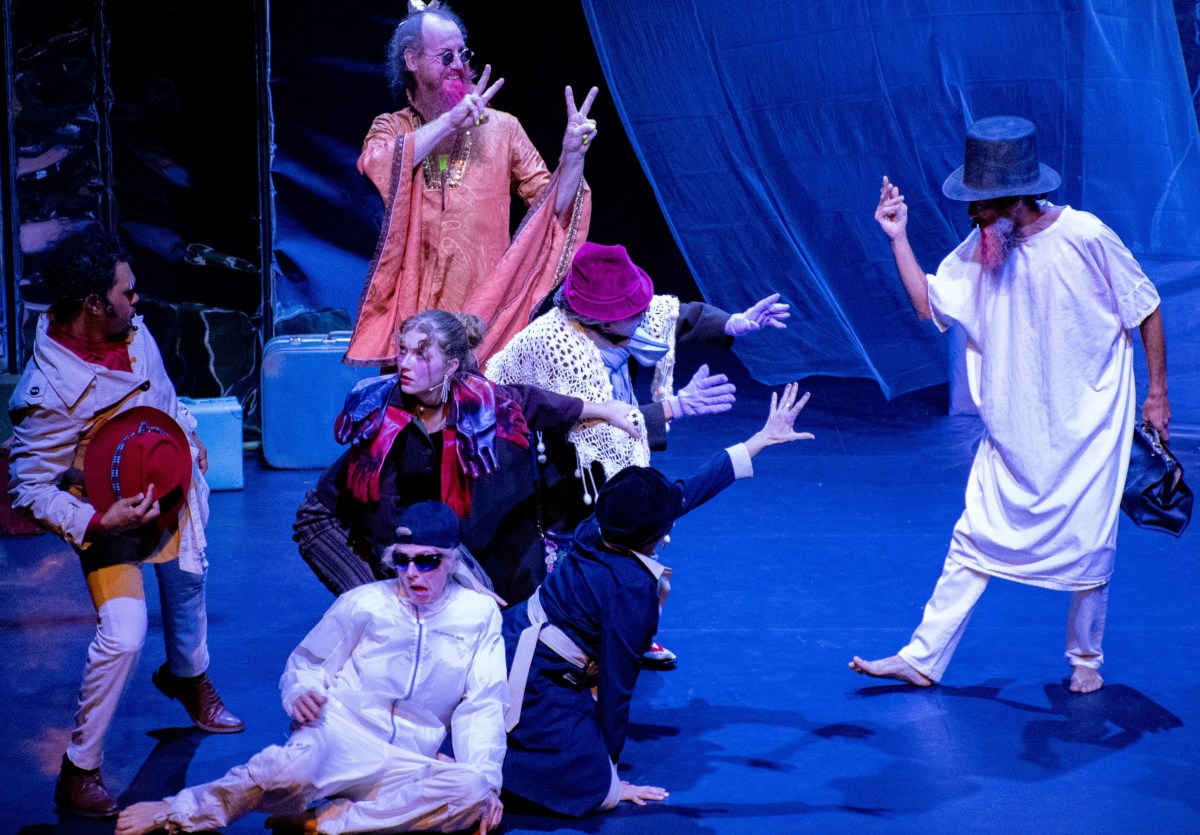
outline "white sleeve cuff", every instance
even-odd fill
[[[735,479],[750,478],[754,475],[751,457],[744,443],[740,443],[726,449],[730,457],[734,471]]]
[[[930,283],[935,280],[935,275],[926,273],[927,305],[927,310],[931,320],[940,331],[945,334],[951,325],[940,318],[933,302],[933,295],[929,290]]]

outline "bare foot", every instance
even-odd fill
[[[927,687],[933,685],[934,681],[917,670],[897,654],[886,658],[873,661],[868,661],[855,656],[848,666],[856,672],[875,677],[899,680],[920,687]]]
[[[136,803],[122,810],[119,814],[115,830],[116,835],[143,835],[163,828],[170,810],[169,804],[164,801],[153,801]]]
[[[1071,692],[1080,693],[1089,693],[1099,690],[1102,686],[1103,680],[1097,670],[1086,666],[1074,665],[1069,688]]]

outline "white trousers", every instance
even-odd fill
[[[101,767],[104,740],[122,695],[135,670],[147,633],[147,609],[143,579],[147,563],[120,563],[87,571],[85,577],[97,615],[96,632],[88,650],[67,757],[78,767],[88,769]],[[209,664],[205,594],[205,574],[194,574],[181,570],[177,559],[166,562],[152,564],[158,583],[168,670],[178,677],[192,677],[205,672]]]
[[[990,580],[990,575],[966,567],[947,556],[942,573],[924,610],[923,618],[906,646],[897,654],[920,672],[935,682],[940,681],[963,634],[974,608]],[[1102,643],[1108,602],[1108,583],[1098,587],[1071,593],[1067,623],[1066,656],[1071,666],[1083,666],[1098,669],[1103,661]]]
[[[329,834],[417,830],[452,832],[473,826],[481,817],[493,792],[481,771],[471,765],[445,762],[387,744],[337,712],[327,709],[320,725],[300,729],[282,746],[270,746],[216,781],[187,789],[167,800],[171,808],[165,826],[170,831],[204,831],[224,826],[252,811],[285,814],[302,812],[313,799],[325,797],[339,798],[320,809],[318,832]]]

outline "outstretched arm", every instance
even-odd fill
[[[566,86],[565,94],[568,117],[563,142],[560,163],[560,177],[555,198],[555,214],[562,219],[571,209],[584,170],[584,156],[598,131],[595,121],[588,118],[588,113],[599,89],[593,86],[587,94],[581,107],[576,108],[572,87]]]
[[[787,327],[785,320],[790,317],[789,304],[779,302],[780,293],[773,293],[759,301],[742,313],[735,313],[726,321],[724,329],[727,336],[738,337],[766,328],[775,328],[782,329]]]
[[[718,494],[737,479],[751,477],[753,473],[752,458],[767,447],[799,440],[811,440],[814,436],[810,433],[796,433],[793,428],[794,422],[809,399],[808,393],[797,399],[798,383],[787,384],[781,396],[774,393],[765,426],[743,443],[737,444],[720,453],[693,474],[678,481],[685,494],[684,513],[690,512]]]
[[[908,208],[898,187],[893,185],[886,176],[883,176],[879,202],[875,211],[875,219],[888,237],[900,276],[917,316],[922,320],[931,320],[928,297],[928,287],[926,274],[917,261],[909,243],[906,232]]]
[[[1163,441],[1169,440],[1169,423],[1172,416],[1167,396],[1167,381],[1165,337],[1161,314],[1161,307],[1154,310],[1139,326],[1139,330],[1146,356],[1149,379],[1149,390],[1142,409],[1142,419],[1155,428]]]
[[[675,419],[691,416],[722,413],[731,410],[736,400],[736,388],[724,374],[711,374],[707,363],[699,367],[687,385],[680,389],[677,394],[662,401],[665,416],[669,419]]]
[[[815,436],[810,433],[798,433],[794,431],[794,422],[808,401],[810,396],[807,392],[797,399],[798,383],[788,383],[781,395],[773,392],[768,416],[763,428],[744,443],[751,458],[767,447],[799,440],[812,440]]]

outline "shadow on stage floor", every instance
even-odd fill
[[[1106,636],[1105,688],[1083,697],[1066,691],[1065,594],[996,581],[989,586],[942,685],[922,690],[860,678],[846,668],[851,655],[890,655],[906,640],[939,573],[980,426],[973,418],[945,417],[945,391],[928,390],[886,402],[871,383],[820,378],[806,381],[814,397],[799,423],[818,439],[762,453],[754,475],[680,522],[663,557],[675,575],[659,638],[681,656],[678,670],[643,674],[634,701],[622,777],[668,788],[669,801],[579,822],[510,812],[507,832],[701,833],[826,832],[1200,832],[1200,636],[1191,595],[1200,582],[1195,530],[1181,540],[1139,530],[1123,519]],[[276,685],[286,656],[332,600],[297,555],[289,532],[294,510],[319,473],[269,470],[248,456],[245,491],[214,494],[209,533],[211,674],[230,707],[248,722],[245,734],[213,737],[184,727],[185,715],[150,686],[149,674],[162,660],[161,626],[153,593],[151,631],[136,678],[125,695],[107,745],[106,778],[124,803],[153,798],[219,775],[288,732]],[[4,745],[0,752],[0,833],[112,833],[112,824],[57,817],[51,799],[93,618],[75,556],[54,538],[0,539],[0,650],[4,660]],[[686,474],[716,450],[751,435],[765,414],[766,389],[740,375],[737,409],[726,417],[679,420],[657,465],[671,474]],[[264,816],[254,814],[224,831],[260,833]],[[1200,465],[1195,443],[1176,448],[1183,461]]]

